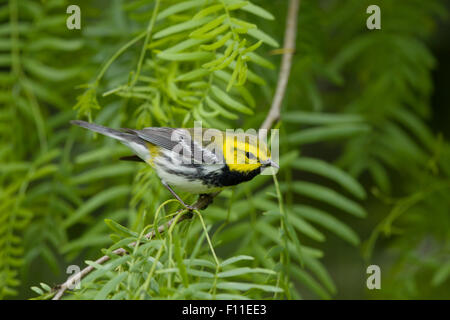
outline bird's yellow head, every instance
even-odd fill
[[[253,172],[256,170],[271,166],[278,167],[278,165],[270,159],[270,153],[265,142],[264,142],[256,136],[247,134],[241,134],[229,135],[227,134],[224,140],[223,149],[223,154],[227,165],[231,171],[239,172],[243,174]]]

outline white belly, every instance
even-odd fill
[[[197,194],[210,193],[218,191],[223,188],[217,187],[213,187],[206,185],[200,180],[196,180],[192,181],[182,176],[168,173],[165,171],[156,169],[156,171],[161,180],[165,181],[169,186],[173,187],[177,190],[184,192],[188,192],[193,194]]]

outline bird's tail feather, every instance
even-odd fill
[[[136,134],[124,132],[114,129],[91,123],[79,120],[71,120],[70,123],[104,135],[118,140],[133,150],[138,156],[140,158],[146,161],[150,158],[150,153],[146,145],[146,141],[136,135]]]
[[[121,141],[127,141],[134,140],[138,137],[129,133],[125,133],[118,130],[106,127],[100,125],[79,120],[71,120],[70,123],[87,129],[110,137]]]

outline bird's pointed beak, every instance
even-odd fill
[[[270,158],[269,161],[270,166],[275,168],[278,169],[280,168],[278,164],[272,160]]]
[[[261,174],[264,175],[271,175],[276,173],[279,168],[280,168],[278,164],[271,159],[269,159],[262,163],[261,170]],[[271,170],[267,169],[270,167],[274,169]]]
[[[270,167],[268,166],[278,169],[280,168],[278,164],[271,159],[268,159],[268,160],[262,163],[264,167]]]

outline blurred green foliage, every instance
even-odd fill
[[[326,257],[342,244],[362,259],[345,261],[361,280],[354,285],[355,298],[449,298],[450,264],[450,145],[431,123],[430,98],[434,88],[431,73],[437,64],[428,46],[441,20],[446,18],[446,8],[439,0],[378,1],[382,16],[382,30],[370,31],[366,29],[366,8],[373,2],[362,0],[301,0],[296,52],[280,123],[281,169],[277,177],[263,176],[221,193],[207,209],[148,242],[141,235],[171,218],[179,206],[162,186],[154,172],[146,166],[117,160],[130,152],[116,142],[70,126],[68,120],[79,117],[112,127],[191,126],[195,120],[203,120],[203,125],[220,128],[258,128],[267,113],[276,84],[280,57],[271,51],[282,43],[288,1],[189,0],[77,1],[82,13],[82,30],[66,29],[66,7],[73,2],[62,0],[2,0],[0,14],[0,298],[48,298],[52,286],[65,281],[67,265],[93,265],[96,270],[83,279],[81,289],[65,294],[66,299],[112,299],[189,298],[200,299],[269,298],[284,299],[345,297],[334,277],[355,275],[335,272],[336,265]],[[382,291],[366,292],[365,267],[376,263],[382,268]],[[122,257],[115,256],[102,267],[92,261],[138,239],[142,244]],[[196,198],[184,193],[183,198],[192,202]]]

